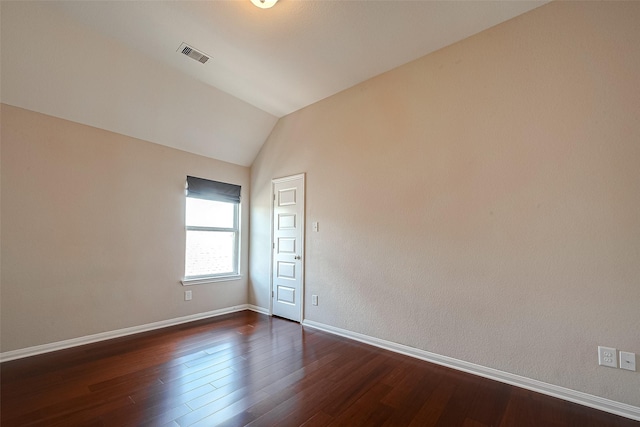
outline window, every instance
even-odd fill
[[[197,178],[188,176],[187,180],[186,203],[186,233],[185,278],[182,284],[191,284],[238,276],[239,272],[239,236],[240,186]]]

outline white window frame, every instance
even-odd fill
[[[201,275],[195,276],[185,276],[181,282],[183,286],[203,284],[224,281],[238,280],[241,279],[240,270],[241,246],[240,248],[241,236],[240,222],[241,214],[241,210],[240,203],[222,202],[223,203],[229,203],[234,205],[234,223],[232,228],[216,227],[191,226],[185,225],[185,258],[186,256],[186,232],[191,230],[196,231],[223,232],[233,232],[235,237],[234,246],[233,261],[234,271],[216,274]],[[189,197],[186,195],[185,199]],[[186,214],[185,219],[186,222]]]

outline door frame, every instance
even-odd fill
[[[270,253],[270,264],[269,277],[270,281],[269,300],[269,315],[273,317],[273,309],[274,285],[273,277],[274,269],[275,232],[274,227],[274,213],[276,196],[275,189],[276,184],[299,179],[302,178],[302,204],[303,210],[301,232],[301,243],[300,247],[301,251],[301,263],[300,276],[301,280],[300,297],[300,324],[302,324],[304,317],[304,312],[305,294],[304,290],[305,284],[305,239],[306,217],[306,174],[305,172],[294,175],[271,179],[270,230],[270,244],[271,248]]]

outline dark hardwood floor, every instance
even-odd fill
[[[461,426],[472,427],[495,426],[640,426],[638,422],[389,352],[315,330],[303,328],[299,324],[247,311],[207,320],[9,362],[1,364],[1,426],[301,426]]]

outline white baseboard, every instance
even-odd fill
[[[158,329],[194,321],[223,315],[249,309],[255,311],[262,312],[263,309],[247,304],[243,304],[234,306],[196,314],[142,325],[111,331],[36,346],[0,353],[0,363],[3,362],[74,347],[115,338]]]
[[[448,357],[354,332],[309,320],[303,320],[302,325],[358,341],[367,344],[444,366],[522,388],[593,408],[631,419],[640,421],[640,407],[633,406],[577,391],[494,369]]]
[[[249,303],[247,309],[251,310],[252,311],[267,315],[270,315],[270,313],[268,309],[250,304]]]

